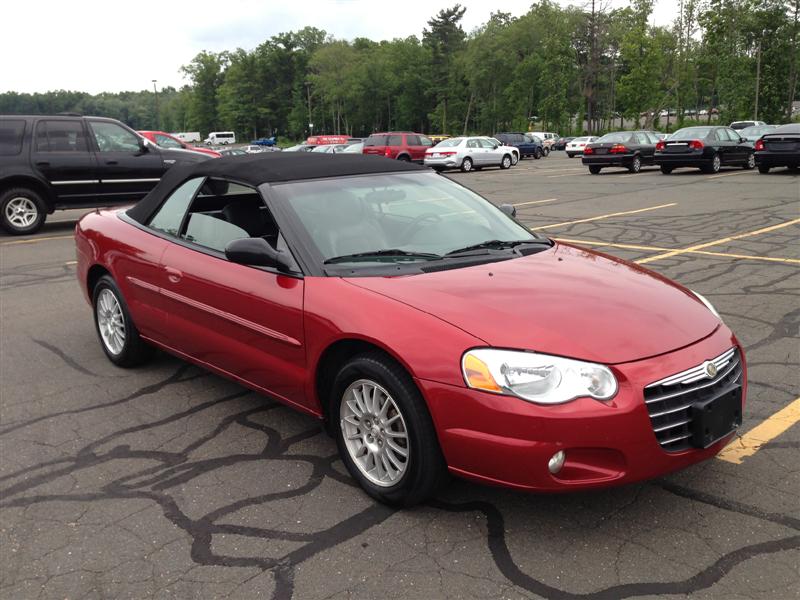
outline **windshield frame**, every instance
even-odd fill
[[[301,179],[282,182],[264,183],[258,187],[276,221],[304,274],[311,276],[355,277],[412,275],[424,273],[423,267],[430,266],[430,261],[404,262],[388,262],[377,265],[371,262],[362,266],[354,263],[325,264],[324,259],[311,236],[293,209],[279,190],[283,186],[300,183],[334,181],[367,177],[372,178],[387,175],[398,175],[416,177],[444,177],[440,174],[422,171],[407,173],[389,172]],[[452,269],[519,258],[524,256],[510,248],[501,250],[489,250],[485,254],[448,258],[446,269]],[[468,187],[448,179],[449,182],[466,190],[497,211],[499,216],[509,219],[530,234],[532,241],[548,242],[552,248],[555,244],[551,239],[537,232],[501,211],[498,206]],[[440,261],[433,261],[438,265]]]

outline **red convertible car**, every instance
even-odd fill
[[[746,367],[741,345],[705,298],[655,273],[616,258],[541,237],[514,220],[511,206],[498,207],[449,179],[414,164],[367,156],[276,153],[214,160],[169,170],[152,192],[131,209],[97,211],[82,218],[76,229],[79,283],[92,308],[102,348],[111,361],[124,368],[142,363],[158,347],[326,421],[350,473],[370,495],[384,502],[409,505],[431,496],[451,472],[474,480],[528,490],[553,492],[602,487],[659,476],[715,456],[740,424],[746,389]]]

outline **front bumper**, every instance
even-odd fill
[[[686,348],[653,358],[612,366],[619,383],[619,392],[611,401],[601,402],[586,398],[555,406],[536,405],[522,400],[425,380],[417,380],[431,412],[449,469],[454,474],[486,483],[539,492],[557,492],[604,487],[654,478],[715,456],[729,442],[730,434],[708,448],[666,452],[657,442],[643,398],[643,387],[666,376],[677,373],[717,356],[738,343],[724,324],[708,337]],[[565,450],[566,460],[561,471],[555,476],[548,471],[548,460],[559,450]],[[743,355],[743,404],[746,393],[746,369]]]

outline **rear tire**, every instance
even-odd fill
[[[512,154],[512,163],[511,161],[512,166],[514,166],[518,164],[520,158],[518,157],[520,156],[514,153],[515,154]]]
[[[710,165],[704,165],[701,169],[702,172],[708,174],[715,174],[719,172],[721,165],[721,160],[719,154],[715,153],[712,158]]]
[[[154,355],[154,348],[141,339],[138,330],[132,320],[126,303],[120,291],[112,277],[105,275],[99,279],[92,293],[95,327],[103,350],[111,362],[118,366],[125,368],[137,366],[149,360]]]
[[[545,157],[549,156],[550,150],[550,148],[548,147],[544,147],[543,150],[543,156]]]
[[[770,173],[769,172],[771,167],[764,165],[759,165],[758,168],[759,173],[764,174]]]
[[[628,169],[631,173],[639,173],[641,168],[641,159],[639,155],[635,156],[631,165]]]
[[[589,168],[589,172],[592,174],[598,174],[602,171],[601,170],[602,167],[594,165],[590,165]]]
[[[35,233],[44,225],[46,218],[46,206],[40,195],[32,189],[21,187],[10,189],[0,194],[0,224],[4,230],[13,235],[22,235]]]
[[[534,149],[533,158],[537,160],[541,159],[542,155],[542,150],[538,148],[536,148]]]
[[[468,172],[472,171],[473,167],[473,161],[469,157],[465,157],[462,162],[461,167],[460,167],[462,172]]]
[[[398,364],[380,352],[369,352],[355,357],[342,367],[336,377],[329,403],[329,411],[340,456],[351,475],[370,496],[383,503],[398,506],[409,506],[422,502],[432,496],[447,481],[447,468],[427,405],[409,374]]]
[[[571,153],[568,152],[567,155],[570,158],[574,158],[575,154]]]
[[[671,174],[673,170],[673,167],[668,166],[664,165],[661,165],[660,168],[662,174]]]
[[[407,155],[401,155],[397,157],[397,160],[405,162],[410,162],[410,157]]]

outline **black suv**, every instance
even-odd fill
[[[538,138],[533,137],[520,132],[506,132],[502,133],[496,133],[494,137],[505,145],[517,147],[521,158],[531,156],[537,159],[549,153]]]
[[[22,116],[0,115],[0,225],[11,234],[30,234],[41,228],[48,214],[60,209],[108,206],[132,202],[141,198],[158,182],[165,171],[172,165],[198,162],[209,157],[193,151],[159,148],[115,119],[61,115],[51,116]]]

